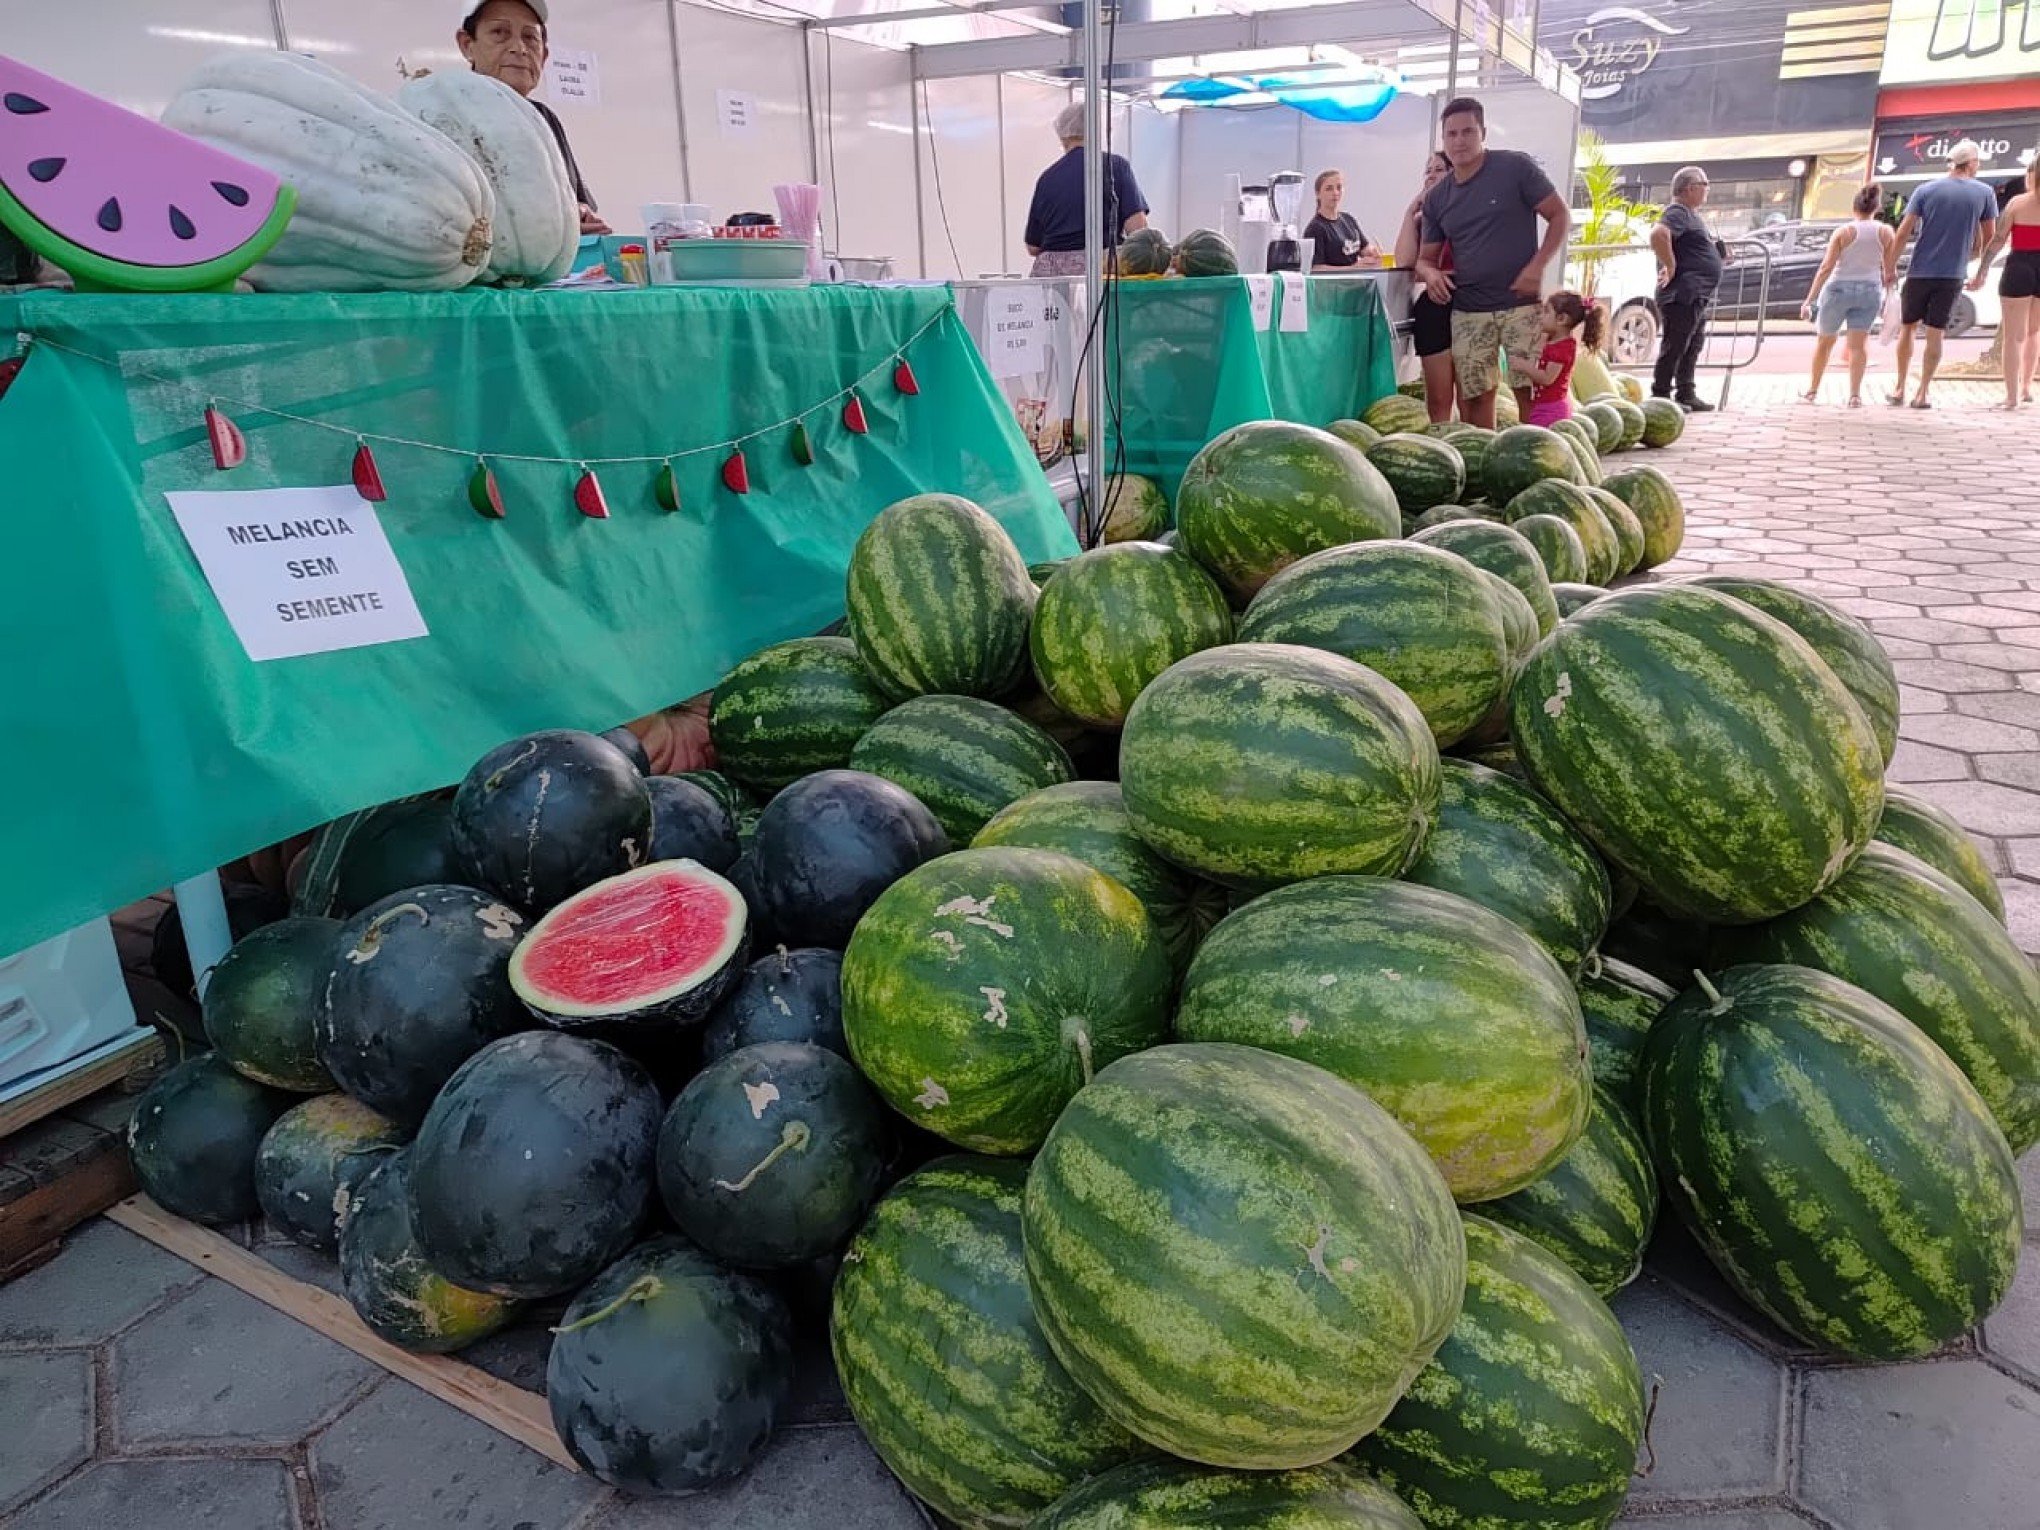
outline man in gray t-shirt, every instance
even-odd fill
[[[1453,357],[1462,419],[1492,429],[1499,354],[1506,353],[1519,407],[1527,414],[1530,403],[1529,375],[1543,346],[1538,315],[1545,271],[1563,249],[1571,222],[1566,204],[1535,160],[1517,151],[1486,149],[1484,111],[1479,101],[1463,97],[1446,104],[1441,120],[1444,151],[1454,170],[1423,199],[1421,244],[1415,272],[1435,302],[1452,304]],[[1539,217],[1547,222],[1541,241],[1536,228]],[[1449,247],[1450,271],[1440,264]]]

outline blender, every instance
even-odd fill
[[[1305,190],[1304,178],[1299,171],[1278,171],[1270,176],[1268,194],[1274,216],[1274,228],[1266,250],[1266,271],[1302,271],[1304,267],[1298,220],[1304,204]]]

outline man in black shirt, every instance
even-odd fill
[[[1649,238],[1658,263],[1659,306],[1664,325],[1652,388],[1655,397],[1674,397],[1687,412],[1709,412],[1714,408],[1697,397],[1694,373],[1705,341],[1707,319],[1723,269],[1722,250],[1699,210],[1708,197],[1709,179],[1699,166],[1686,166],[1674,173],[1671,200]]]
[[[455,39],[462,55],[476,72],[492,77],[523,95],[550,127],[562,151],[578,203],[583,234],[605,234],[613,232],[597,213],[595,201],[586,185],[560,119],[544,104],[531,97],[542,81],[548,50],[548,0],[483,0],[464,19]]]

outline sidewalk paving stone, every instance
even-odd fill
[[[789,1430],[776,1439],[751,1471],[731,1485],[683,1500],[625,1500],[592,1520],[587,1530],[927,1530],[928,1520],[873,1453],[853,1425]]]
[[[91,1353],[71,1350],[0,1356],[0,1467],[0,1516],[91,1458],[94,1446]]]
[[[281,1461],[202,1458],[102,1461],[89,1466],[9,1522],[10,1530],[108,1530],[115,1526],[132,1526],[139,1530],[304,1530],[295,1510],[288,1467]],[[365,1522],[359,1530],[376,1530]]]
[[[0,1344],[28,1343],[42,1345],[90,1344],[108,1337],[175,1292],[193,1287],[205,1278],[193,1265],[108,1222],[98,1220],[79,1230],[69,1242],[62,1257],[0,1287]]]

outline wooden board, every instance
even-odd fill
[[[0,1282],[10,1279],[52,1256],[65,1233],[135,1191],[135,1180],[127,1154],[116,1142],[80,1165],[0,1206]]]
[[[108,1219],[230,1284],[567,1469],[580,1470],[553,1430],[546,1400],[450,1357],[413,1354],[389,1344],[370,1331],[341,1297],[293,1279],[216,1232],[172,1216],[144,1195],[133,1195],[108,1210]]]
[[[123,1045],[84,1067],[57,1074],[39,1086],[0,1105],[0,1140],[19,1130],[101,1090],[126,1083],[158,1066],[166,1052],[162,1035],[153,1030],[140,1031]]]

